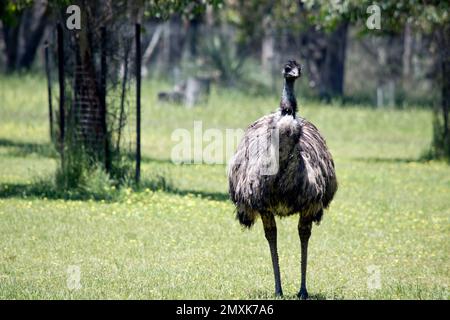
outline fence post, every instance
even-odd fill
[[[63,33],[63,29],[61,23],[58,23],[57,28],[58,57],[58,65],[59,87],[59,116],[60,138],[59,136],[60,142],[60,150],[61,154],[62,162],[64,161],[64,147],[65,125],[65,110],[64,105],[65,101],[64,74],[64,48]]]
[[[101,31],[101,77],[100,81],[101,107],[102,127],[104,143],[104,150],[105,170],[109,173],[111,169],[111,165],[110,148],[109,139],[107,129],[107,118],[106,120],[107,111],[106,98],[107,90],[106,86],[107,72],[106,50],[107,42],[106,28],[102,26]]]
[[[118,153],[120,153],[120,149],[121,135],[122,132],[125,113],[125,104],[126,88],[128,76],[128,60],[130,49],[127,45],[125,51],[124,63],[124,67],[121,92],[120,104],[119,123],[117,136],[117,140],[116,149]]]
[[[44,43],[45,49],[45,67],[47,79],[48,93],[48,99],[49,123],[50,135],[50,139],[52,142],[54,137],[53,128],[53,120],[52,101],[51,82],[51,78],[49,60],[49,56],[48,41],[45,41],[45,45]]]
[[[142,60],[141,51],[141,39],[140,35],[141,31],[141,26],[138,22],[135,27],[136,45],[136,174],[135,176],[136,184],[138,184],[140,180],[141,151],[141,100],[140,102],[141,94],[141,58]]]

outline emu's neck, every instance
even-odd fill
[[[297,110],[297,103],[294,91],[294,81],[296,80],[290,79],[285,79],[280,103],[280,110],[283,116],[284,115],[291,115],[295,117]]]

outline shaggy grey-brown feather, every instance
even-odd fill
[[[337,181],[333,159],[327,147],[325,140],[314,125],[305,119],[296,116],[296,101],[293,109],[285,113],[286,103],[282,101],[277,112],[264,116],[249,126],[230,163],[228,172],[230,197],[236,207],[238,218],[241,224],[250,227],[258,216],[267,212],[280,216],[285,216],[298,213],[303,217],[319,223],[322,216],[323,210],[328,207],[337,189]],[[278,169],[275,174],[264,175],[268,165],[267,154],[278,153]],[[270,143],[278,133],[279,145],[278,150],[266,151],[275,145]]]

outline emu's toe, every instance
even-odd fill
[[[307,288],[304,288],[300,289],[300,290],[297,295],[299,299],[304,300],[308,299],[308,293],[306,289]]]

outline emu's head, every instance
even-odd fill
[[[302,68],[301,67],[295,60],[289,60],[288,63],[287,63],[284,65],[282,73],[285,79],[287,80],[291,80],[295,81],[295,79],[299,78],[301,75]]]

